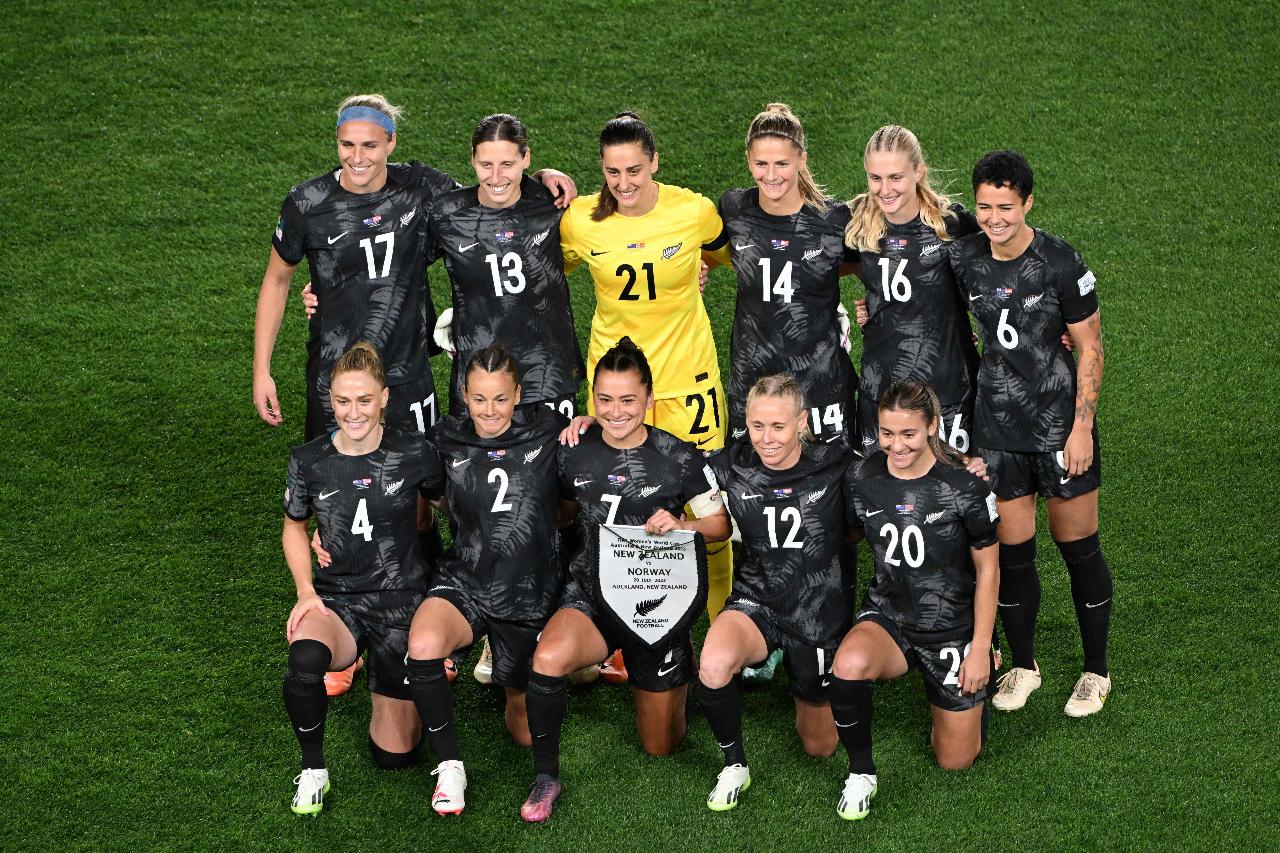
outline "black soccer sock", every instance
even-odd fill
[[[725,767],[735,764],[747,765],[742,733],[742,714],[740,694],[736,680],[731,679],[723,688],[710,688],[699,680],[697,687],[699,701],[713,733],[723,751]]]
[[[331,652],[325,644],[315,640],[304,639],[291,643],[288,652],[288,666],[283,685],[283,697],[285,706],[302,753],[302,769],[325,769],[323,741],[328,698],[322,679],[331,661]]]
[[[1112,604],[1113,584],[1110,569],[1101,550],[1098,533],[1069,543],[1054,540],[1066,563],[1070,578],[1072,595],[1079,624],[1084,655],[1084,671],[1106,676],[1109,672],[1107,657],[1109,626]]]
[[[1033,536],[1025,542],[1013,545],[1000,545],[999,551],[1000,577],[998,610],[1011,653],[1014,667],[1035,670],[1035,635],[1036,621],[1041,600],[1041,586],[1036,564],[1036,542]]]
[[[424,660],[409,658],[407,662],[412,698],[425,727],[427,739],[438,761],[461,760],[461,752],[454,720],[453,693],[444,668],[444,658]]]
[[[870,680],[845,680],[832,675],[829,679],[828,694],[839,738],[848,755],[850,773],[875,774],[876,770],[872,755],[872,697]]]
[[[535,772],[557,778],[559,774],[559,755],[561,732],[567,705],[567,678],[548,676],[531,670],[526,692],[526,711],[531,738]]]

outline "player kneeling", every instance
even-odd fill
[[[584,542],[590,542],[589,529],[601,525],[642,525],[649,534],[665,535],[674,530],[696,530],[709,542],[726,542],[732,530],[713,477],[695,446],[643,421],[654,404],[652,372],[643,352],[626,336],[597,361],[592,383],[594,420],[579,417],[567,431],[560,458],[560,481],[577,501]],[[688,629],[672,640],[665,654],[657,653],[628,636],[620,636],[602,617],[603,600],[587,546],[575,554],[559,607],[539,639],[529,683],[528,712],[536,777],[529,797],[520,811],[524,821],[545,822],[561,789],[559,778],[559,742],[567,704],[567,678],[582,667],[602,662],[612,649],[623,649],[636,705],[636,723],[644,751],[655,756],[673,753],[685,734],[687,689],[696,669]],[[696,518],[687,520],[680,516],[687,503]]]
[[[849,755],[849,773],[837,810],[842,819],[865,818],[877,789],[876,767],[872,759],[871,680],[900,678],[913,668],[921,670],[932,713],[932,746],[939,765],[946,770],[971,767],[985,740],[988,686],[992,665],[990,654],[999,579],[995,499],[985,482],[963,469],[963,458],[938,438],[940,404],[932,389],[920,382],[895,382],[883,394],[878,405],[880,453],[872,455],[858,468],[849,501],[874,550],[875,574],[854,624],[837,652],[829,691],[838,734]]]
[[[827,696],[828,677],[837,646],[850,626],[856,577],[856,560],[841,559],[846,530],[846,483],[859,459],[843,442],[815,443],[807,427],[808,407],[795,377],[784,374],[759,378],[746,397],[745,422],[750,444],[739,442],[712,456],[710,464],[728,498],[730,510],[741,532],[744,556],[735,573],[732,594],[708,631],[699,664],[699,699],[724,757],[724,766],[707,801],[709,809],[723,811],[734,808],[751,781],[743,742],[741,701],[736,678],[749,664],[758,665],[781,650],[796,708],[796,727],[808,755],[828,756],[838,741]]]
[[[454,525],[454,544],[443,557],[427,597],[415,615],[409,637],[408,684],[438,762],[432,808],[441,815],[462,813],[467,782],[454,720],[453,693],[445,669],[447,656],[467,653],[476,639],[487,635],[492,649],[494,683],[506,688],[505,726],[517,744],[530,746],[524,691],[537,638],[553,609],[559,592],[560,567],[556,521],[558,505],[557,465],[558,437],[567,419],[545,406],[516,407],[520,400],[519,374],[513,357],[498,344],[476,351],[466,364],[463,386],[467,415],[446,417],[435,427],[435,441],[445,465],[444,505]]]
[[[331,784],[322,749],[328,700],[323,680],[326,672],[346,669],[367,649],[369,653],[368,684],[372,700],[370,743],[375,763],[388,770],[408,766],[416,756],[422,733],[410,699],[405,658],[410,620],[426,590],[426,572],[416,530],[418,494],[438,491],[442,480],[441,463],[433,447],[420,435],[382,427],[388,396],[381,361],[371,345],[360,342],[342,356],[334,367],[329,388],[338,429],[292,450],[285,496],[283,550],[299,596],[287,622],[288,669],[284,682],[284,702],[302,752],[302,768],[291,807],[298,814],[318,814]],[[313,576],[307,529],[312,514],[317,518],[317,531],[329,568]]]

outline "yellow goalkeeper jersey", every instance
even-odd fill
[[[567,272],[586,262],[595,284],[596,307],[592,321],[588,357],[588,379],[601,355],[625,335],[643,349],[653,371],[655,398],[679,397],[720,378],[712,331],[698,285],[701,249],[723,240],[723,226],[714,204],[704,196],[677,186],[658,184],[658,199],[653,211],[635,217],[614,213],[599,223],[590,219],[599,194],[575,198],[561,221],[560,236]]]

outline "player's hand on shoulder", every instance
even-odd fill
[[[559,444],[571,447],[575,447],[579,444],[580,438],[595,421],[592,416],[580,415],[573,418],[568,425],[559,434]]]
[[[683,529],[683,522],[665,509],[658,509],[645,523],[645,530],[651,534],[664,535],[673,530]]]
[[[854,301],[855,309],[855,322],[860,327],[865,326],[869,319],[869,312],[866,306],[866,298],[860,299]]]
[[[307,281],[301,291],[302,303],[303,307],[308,318],[314,317],[318,307],[318,298],[313,291],[311,281]]]
[[[704,293],[707,286],[709,274],[709,266],[705,260],[701,260],[700,265],[698,283],[699,281],[699,292]]]
[[[981,479],[989,482],[990,478],[987,464],[982,457],[974,456],[964,456],[965,463],[965,467],[968,472]]]
[[[965,694],[973,694],[987,685],[990,677],[990,659],[987,646],[980,648],[972,646],[961,665],[957,676],[960,683],[961,692]]]
[[[572,201],[576,198],[578,194],[575,183],[571,177],[564,173],[554,169],[544,168],[539,171],[538,176],[541,182],[555,198],[555,206],[559,208],[567,208]]]
[[[292,642],[293,636],[305,615],[313,610],[325,615],[330,613],[319,596],[313,591],[302,595],[292,609],[287,622],[286,637],[288,642]]]
[[[321,546],[320,535],[318,527],[314,532],[310,542],[311,547],[317,558],[317,562],[321,569],[326,569],[330,566],[332,561],[331,554]]]
[[[259,374],[255,373],[253,380],[253,387],[252,391],[255,407],[261,419],[270,426],[278,426],[283,419],[277,396],[276,386],[273,377],[268,373]]]

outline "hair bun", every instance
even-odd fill
[[[628,110],[624,110],[615,115],[614,120],[628,118],[639,121],[643,121],[637,113]]]
[[[765,112],[775,112],[787,115],[794,115],[792,109],[785,103],[776,102],[767,104],[765,108]]]

